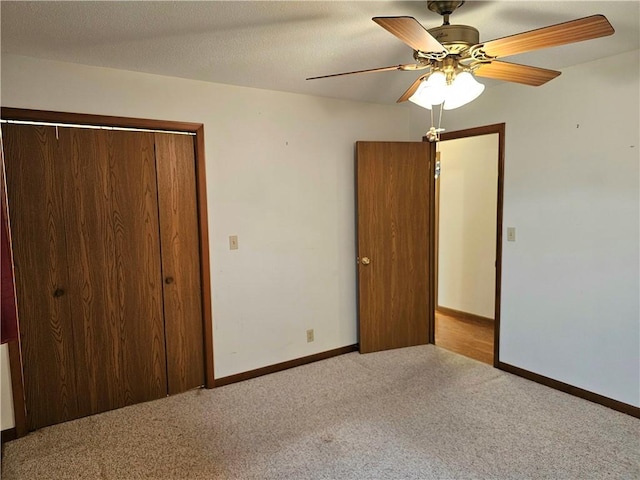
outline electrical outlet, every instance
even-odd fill
[[[306,331],[307,339],[307,343],[313,342],[314,340],[314,329],[309,329]]]
[[[230,250],[237,250],[238,248],[238,239],[237,235],[231,235],[233,236],[229,236],[229,246]]]

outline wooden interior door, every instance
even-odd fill
[[[430,243],[431,220],[430,203],[432,188],[431,162],[435,155],[435,144],[425,142],[356,142],[356,161],[359,337],[360,352],[365,353],[429,343],[433,311],[431,295],[432,263]]]
[[[24,370],[24,382],[28,420],[27,428],[33,429],[77,418],[79,414],[76,391],[75,356],[66,250],[62,172],[55,127],[3,124],[2,129],[3,143],[5,150],[6,178],[15,268],[17,299]]]
[[[164,279],[164,311],[166,338],[168,393],[173,394],[204,385],[204,353],[200,273],[199,240],[195,167],[195,148],[193,136],[172,134],[156,133],[155,140],[162,253],[162,267]]]

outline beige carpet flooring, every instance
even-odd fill
[[[517,377],[431,345],[365,355],[353,353],[213,390],[199,390],[46,428],[5,445],[2,467],[3,479],[489,479],[640,479],[640,420]]]

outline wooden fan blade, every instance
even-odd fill
[[[415,18],[406,16],[401,16],[397,17],[375,17],[371,19],[415,50],[426,52],[442,52],[446,50]]]
[[[409,71],[418,70],[427,68],[429,67],[417,64],[403,64],[399,65],[384,67],[355,71],[340,73],[308,78],[306,80],[320,79],[354,74],[368,73],[388,71],[398,70]]]
[[[560,75],[561,72],[553,70],[500,61],[492,61],[491,63],[483,64],[473,72],[476,76],[501,80],[523,84],[531,86],[539,86],[547,82]]]
[[[579,19],[505,37],[486,42],[480,47],[489,57],[501,57],[513,55],[540,49],[563,45],[606,36],[613,34],[614,30],[604,15],[594,15]]]
[[[424,80],[425,76],[425,74],[414,81],[413,83],[403,94],[397,101],[397,103],[405,102],[406,101],[415,93],[418,88],[420,84],[423,80]]]

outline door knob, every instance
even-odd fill
[[[362,257],[361,262],[364,265],[369,265],[370,263],[370,259],[367,257]]]
[[[169,276],[170,277],[166,277],[165,282],[168,286],[168,284],[172,284],[174,282],[174,278]]]

